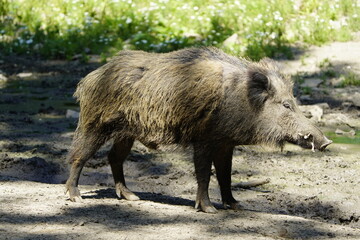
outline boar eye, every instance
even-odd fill
[[[283,102],[283,106],[288,109],[291,109],[291,104],[288,102]]]

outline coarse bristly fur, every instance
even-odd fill
[[[272,69],[272,64],[258,63],[252,63],[229,56],[214,48],[193,48],[166,54],[157,54],[138,51],[122,51],[107,64],[85,77],[79,84],[75,96],[80,103],[81,114],[78,131],[86,133],[96,131],[98,135],[107,138],[113,135],[133,135],[140,140],[150,143],[160,144],[173,143],[187,143],[204,130],[211,115],[224,102],[225,90],[229,88],[227,81],[234,81],[230,84],[238,85],[246,82],[247,68],[264,73]],[[226,79],[231,73],[224,72],[224,68],[233,68],[238,76],[232,79]],[[261,95],[254,93],[253,102]],[[243,90],[240,94],[246,94]]]
[[[229,181],[231,165],[232,150],[235,145],[264,143],[282,146],[285,141],[301,144],[304,148],[314,147],[319,149],[329,143],[322,133],[305,118],[298,108],[292,92],[293,84],[289,78],[282,75],[279,66],[273,60],[266,59],[256,62],[230,56],[215,48],[189,48],[173,52],[160,54],[138,51],[122,51],[109,62],[91,73],[81,80],[74,95],[80,103],[80,117],[69,156],[70,161],[74,162],[67,185],[70,195],[79,196],[76,186],[82,166],[107,140],[114,139],[115,143],[109,159],[114,162],[115,157],[119,154],[122,163],[131,147],[133,140],[138,140],[149,147],[155,148],[160,144],[169,144],[194,145],[194,158],[199,187],[197,201],[204,211],[212,211],[207,195],[206,179],[210,176],[209,161],[215,163],[224,202],[231,204],[235,202],[231,194]],[[124,192],[129,199],[134,197],[125,186],[125,182],[122,175],[115,178],[115,182],[120,182],[117,192]],[[111,162],[112,168],[123,171],[121,166]],[[299,136],[309,136],[311,132],[311,138],[303,139]],[[222,156],[226,156],[223,161],[225,165],[220,165]],[[126,150],[121,150],[122,144]],[[222,171],[226,172],[222,178]]]
[[[76,146],[78,138],[89,138],[88,142],[94,141],[94,146],[100,145],[110,138],[132,137],[142,142],[147,146],[156,148],[158,144],[170,144],[177,143],[186,145],[203,137],[210,140],[218,140],[225,139],[230,140],[237,144],[249,144],[264,143],[276,145],[282,145],[284,141],[294,137],[301,130],[297,129],[297,119],[282,119],[287,121],[288,128],[279,125],[279,118],[273,118],[276,109],[270,106],[270,113],[264,116],[265,102],[270,98],[277,99],[280,103],[284,98],[289,100],[296,105],[292,92],[293,83],[290,78],[282,76],[278,64],[268,58],[258,62],[253,62],[243,59],[230,56],[215,48],[189,48],[170,53],[160,54],[137,51],[122,51],[109,62],[91,73],[81,80],[74,95],[80,103],[81,113],[74,141]]]

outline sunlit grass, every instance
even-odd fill
[[[103,54],[102,57],[110,56],[121,49],[140,49],[148,51],[165,52],[191,46],[216,46],[237,55],[247,56],[253,59],[258,59],[265,56],[291,58],[291,45],[296,42],[301,42],[319,45],[326,42],[336,40],[343,41],[351,39],[351,32],[360,30],[360,3],[356,0],[336,0],[332,1],[312,0],[295,1],[287,0],[255,0],[251,1],[193,0],[177,1],[173,0],[52,0],[1,0],[0,5],[0,47],[3,53],[31,54],[51,58],[70,58],[79,53],[85,61],[88,54]],[[234,36],[232,41],[223,42],[231,36]]]
[[[360,144],[360,131],[356,131],[354,135],[355,136],[351,136],[337,135],[336,133],[332,132],[327,132],[326,135],[327,136],[335,143],[352,144]]]
[[[341,78],[342,80],[339,86],[339,87],[354,86],[360,86],[360,77],[354,73],[352,72],[347,72],[344,74],[342,74]]]

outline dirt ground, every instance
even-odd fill
[[[288,74],[302,76],[311,87],[311,93],[298,92],[298,98],[301,104],[318,104],[322,110],[317,123],[330,137],[342,139],[343,143],[332,144],[325,152],[313,152],[286,144],[284,151],[263,146],[238,146],[234,152],[233,169],[234,196],[242,203],[243,210],[236,211],[223,209],[215,176],[211,176],[210,197],[219,210],[217,214],[205,214],[194,209],[196,190],[196,184],[190,150],[170,147],[157,151],[150,150],[136,142],[126,164],[125,169],[128,186],[137,193],[141,200],[132,202],[116,198],[111,172],[106,157],[110,143],[105,146],[87,163],[80,180],[80,188],[83,198],[82,202],[70,202],[64,192],[64,183],[68,175],[68,165],[65,160],[78,119],[69,117],[70,110],[79,110],[72,97],[78,80],[100,65],[95,56],[87,65],[74,61],[44,61],[13,57],[0,59],[0,239],[246,239],[360,239],[360,178],[360,149],[359,145],[360,115],[360,87],[333,88],[342,76],[338,75],[324,79],[320,78],[324,63],[331,62],[331,68],[338,73],[349,71],[360,76],[360,41],[336,43],[321,47],[312,47],[304,51],[299,51],[294,61],[282,61]],[[236,187],[236,182],[269,179],[270,183],[255,188],[243,189]]]

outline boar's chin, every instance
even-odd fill
[[[310,149],[314,150],[315,148],[315,146],[312,139],[305,139],[302,137],[298,137],[300,138],[291,138],[287,139],[287,142],[297,145],[305,149]]]
[[[304,135],[300,133],[297,139],[288,139],[287,141],[291,143],[295,144],[301,147],[306,149],[310,149],[313,151],[315,151],[315,149],[322,151],[324,151],[326,147],[332,143],[332,141],[323,136],[319,139],[314,138],[311,134]]]
[[[314,144],[313,142],[308,141],[298,140],[295,144],[305,149],[310,149],[314,150],[315,149]]]

